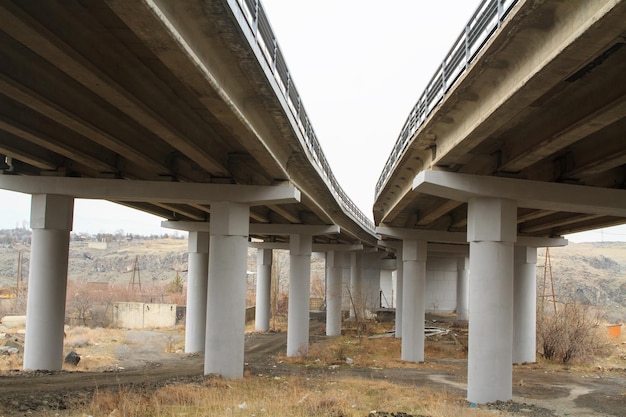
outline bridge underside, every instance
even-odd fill
[[[447,172],[623,190],[626,178],[626,83],[623,78],[626,71],[626,4],[622,2],[542,2],[526,1],[519,3],[511,17],[503,23],[500,34],[488,43],[473,65],[462,77],[416,133],[379,195],[374,208],[375,222],[380,225],[409,228],[456,231],[467,231],[467,200],[449,195],[428,194],[414,184],[415,175],[422,170],[438,170]],[[517,230],[519,235],[538,236],[555,236],[624,223],[626,214],[609,215],[598,212],[577,212],[575,208],[544,209],[520,200],[517,211]],[[580,188],[583,195],[588,188]]]
[[[342,234],[315,237],[318,242],[375,243],[374,233],[367,233],[345,214],[311,162],[306,149],[292,127],[260,63],[225,2],[154,2],[104,0],[87,2],[6,2],[0,5],[0,122],[0,157],[4,174],[146,181],[274,186],[291,183],[303,193],[300,203],[251,206],[250,219],[252,223],[279,224],[342,225]],[[210,203],[137,200],[113,201],[171,220],[210,221]],[[288,240],[288,236],[276,236],[277,240]]]

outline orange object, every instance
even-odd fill
[[[613,325],[608,325],[608,334],[610,338],[620,338],[621,334],[621,328],[622,324],[617,324]]]

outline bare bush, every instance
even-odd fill
[[[540,309],[537,316],[537,340],[540,351],[545,359],[566,363],[573,361],[586,362],[598,356],[607,355],[609,346],[604,326],[601,321],[599,309],[587,304],[580,304],[573,300],[569,302],[559,303],[555,309]]]

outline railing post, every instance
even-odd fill
[[[470,28],[469,24],[465,26],[464,44],[465,48],[465,58],[464,67],[466,70],[469,65],[470,57],[470,53],[469,38]]]
[[[277,60],[277,49],[278,51],[277,41],[274,37],[273,39],[273,43],[272,60],[272,71],[276,76]]]
[[[253,32],[255,40],[258,39],[258,35],[259,15],[259,0],[256,0],[255,3],[253,26]]]
[[[446,85],[446,67],[445,58],[444,60],[441,67],[442,75],[442,94],[446,95],[445,94],[447,90]]]

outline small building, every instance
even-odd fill
[[[134,302],[117,302],[113,304],[112,317],[112,326],[120,328],[136,329],[153,328],[162,328],[171,327],[176,324],[177,310],[176,304],[162,304]]]

